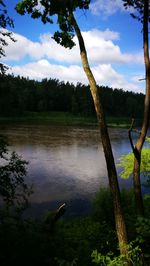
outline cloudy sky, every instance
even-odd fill
[[[139,79],[144,77],[144,71],[141,24],[130,16],[129,11],[125,11],[121,0],[92,0],[89,11],[78,11],[75,15],[82,32],[85,42],[91,67],[97,82],[100,85],[107,85],[114,88],[121,88],[125,90],[131,90],[135,92],[144,92],[145,81],[139,81]],[[75,83],[79,82],[87,84],[87,79],[82,69],[77,39],[75,36],[74,39],[76,46],[72,49],[66,49],[57,44],[51,37],[58,26],[56,24],[43,25],[39,20],[32,20],[29,15],[22,16],[18,15],[14,9],[17,0],[5,0],[9,14],[14,20],[15,26],[13,30],[15,39],[18,41],[14,43],[8,40],[9,44],[6,49],[6,57],[2,59],[4,63],[10,66],[10,72],[16,75],[24,76],[33,79],[40,80],[44,78],[54,78]]]

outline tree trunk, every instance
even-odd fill
[[[80,30],[75,19],[73,14],[71,14],[72,21],[79,43],[81,57],[83,68],[85,72],[88,79],[90,85],[90,89],[94,103],[95,108],[99,125],[102,143],[107,167],[109,182],[110,187],[112,194],[114,207],[115,221],[117,234],[119,243],[120,253],[125,255],[127,252],[127,245],[128,243],[125,223],[121,207],[120,192],[119,187],[116,170],[114,159],[108,132],[103,109],[101,101],[101,97],[99,95],[98,90],[95,79],[89,65],[87,55],[83,38]]]
[[[143,42],[144,52],[145,70],[146,84],[146,88],[144,106],[144,111],[142,128],[141,133],[139,137],[135,146],[134,153],[135,157],[134,159],[133,180],[135,198],[136,210],[138,215],[143,216],[144,214],[144,209],[142,196],[141,187],[140,173],[141,159],[141,155],[142,149],[146,136],[149,124],[149,120],[150,102],[150,70],[149,49],[148,28],[149,8],[149,0],[144,0],[144,10],[143,31]]]

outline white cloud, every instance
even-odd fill
[[[15,33],[14,32],[13,37],[16,41],[17,42],[13,42],[7,37],[5,37],[8,44],[9,45],[5,47],[6,58],[5,56],[4,60],[7,61],[13,60],[14,61],[18,61],[23,58],[27,55],[29,55],[32,57],[40,58],[43,54],[43,53],[41,50],[41,44],[38,42],[33,42],[25,37],[19,34]]]
[[[31,57],[29,58],[38,60],[43,58],[53,60],[60,63],[60,62],[72,64],[73,63],[80,63],[80,57],[77,39],[75,36],[74,39],[76,46],[72,49],[66,49],[58,44],[51,38],[52,34],[45,34],[40,36],[39,42],[34,42],[21,35],[15,33],[14,37],[18,42],[13,43],[8,40],[9,44],[6,48],[6,58],[4,58],[5,62],[11,60],[15,60],[17,61],[27,56]],[[100,64],[115,63],[130,63],[128,62],[143,63],[143,57],[140,53],[134,54],[122,53],[119,46],[112,42],[119,39],[119,32],[114,32],[108,29],[101,31],[95,29],[86,32],[82,32],[85,42],[88,54],[89,59],[92,65],[102,63]]]
[[[68,81],[74,83],[80,82],[84,84],[89,84],[81,66],[81,62],[78,45],[76,36],[74,40],[77,45],[71,50],[66,49],[59,45],[51,38],[51,34],[47,34],[41,35],[38,42],[34,42],[21,35],[17,34],[13,37],[19,41],[15,43],[10,42],[6,50],[6,57],[4,61],[9,65],[9,60],[19,61],[10,69],[14,74],[40,80],[44,78],[56,78],[60,80]],[[116,63],[123,64],[143,63],[143,57],[142,53],[132,54],[126,53],[122,53],[119,46],[113,43],[120,39],[119,33],[106,29],[105,31],[101,31],[94,29],[90,31],[82,32],[86,44],[89,60],[92,67],[92,70],[98,84],[109,86],[115,88],[122,88],[126,90],[132,90],[136,91],[140,90],[139,84],[133,80],[129,81],[129,77],[126,78],[115,70],[111,65]],[[22,59],[26,58],[27,55],[28,63],[23,65]]]
[[[119,33],[117,32],[111,31],[108,27],[105,31],[101,31],[96,29],[92,29],[91,31],[83,32],[84,37],[91,35],[89,36],[93,38],[90,39],[94,38],[94,39],[92,43],[94,42],[95,44],[95,41],[98,41],[99,43],[99,39],[104,39],[105,41],[110,40],[119,40],[120,38]]]
[[[114,14],[118,11],[125,12],[126,10],[123,5],[123,1],[121,0],[95,0],[91,3],[90,8],[91,12],[95,15],[99,15],[100,14],[105,18]],[[127,11],[130,12],[132,11],[133,13],[133,8],[128,8]]]
[[[124,9],[123,5],[123,1],[121,0],[95,0],[95,2],[94,0],[92,4],[91,2],[90,8],[93,14],[96,14],[94,15],[101,13],[106,16],[109,16],[115,13],[119,10],[123,11]]]
[[[95,29],[86,32],[82,32],[83,37],[85,41],[86,47],[88,54],[89,59],[91,63],[91,64],[95,64],[99,63],[103,64],[114,63],[123,63],[121,64],[128,63],[138,63],[142,64],[143,62],[143,56],[142,52],[134,53],[135,54],[126,53],[122,53],[119,46],[113,43],[114,40],[119,40],[120,37],[118,32],[114,32],[107,29],[104,32]],[[75,41],[77,44],[77,40],[75,36]]]
[[[75,83],[76,83],[79,81],[83,83],[87,82],[86,81],[86,77],[81,67],[77,65],[72,65],[67,67],[62,65],[52,64],[50,63],[45,59],[35,62],[29,63],[25,65],[21,66],[17,66],[11,67],[12,68],[8,71],[14,73],[15,75],[19,75],[23,76],[28,77],[31,79],[42,80],[40,79],[49,78],[55,78],[66,81],[66,82],[69,81]]]
[[[141,91],[141,88],[137,85],[140,85],[134,82],[129,82],[127,78],[119,73],[115,70],[113,68],[110,64],[102,64],[104,65],[99,65],[93,68],[93,73],[98,84],[108,86],[114,88],[121,88],[125,90],[139,92]]]
[[[40,80],[46,78],[54,78],[65,81],[66,82],[68,81],[75,84],[78,82],[80,82],[84,84],[88,84],[88,82],[85,74],[81,66],[76,65],[64,66],[63,65],[51,64],[46,60],[44,59],[45,60],[40,60],[36,62],[30,63],[23,66],[15,66],[11,68],[10,72],[14,73],[14,75],[18,75],[28,77],[32,79]],[[115,71],[110,64],[101,64],[103,65],[99,65],[92,68],[93,73],[95,77],[97,84],[102,85],[104,85],[115,88],[120,88],[131,91],[131,90],[136,91],[141,91],[141,90],[137,83],[127,81],[124,76]]]

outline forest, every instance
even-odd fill
[[[40,81],[30,80],[23,77],[16,77],[9,75],[5,76],[1,76],[0,79],[1,83],[0,88],[0,116],[16,115],[20,115],[26,112],[69,112],[73,114],[79,114],[85,116],[95,116],[94,104],[90,93],[89,86],[84,85],[79,83],[76,86],[68,82],[67,83],[54,79],[44,80]],[[101,86],[99,89],[99,94],[101,90],[101,92],[103,105],[106,113],[109,116],[134,118],[137,119],[142,118],[143,114],[144,94],[125,91],[122,89],[118,89]]]

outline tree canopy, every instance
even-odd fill
[[[129,8],[133,8],[133,10],[131,9],[131,15],[132,17],[137,19],[141,22],[143,23],[144,15],[144,1],[142,0],[121,0],[124,2],[124,6],[127,10]],[[149,7],[149,23],[150,21],[150,5]]]
[[[4,57],[5,55],[5,46],[9,45],[8,44],[5,37],[7,36],[10,40],[15,41],[13,37],[13,33],[7,30],[6,31],[7,27],[13,28],[14,26],[13,20],[9,17],[6,7],[6,6],[3,0],[0,0],[0,58]],[[1,63],[0,64],[0,73],[4,74],[5,72],[8,68],[7,66]]]
[[[59,25],[60,30],[55,32],[53,37],[57,43],[58,43],[67,48],[72,48],[75,44],[73,40],[74,34],[74,30],[70,17],[70,13],[74,12],[77,8],[82,9],[88,9],[90,1],[91,0],[60,0],[56,1],[54,0],[48,1],[44,0],[36,1],[24,0],[20,2],[19,2],[16,7],[17,12],[23,15],[27,12],[29,14],[31,14],[31,17],[36,19],[37,18],[41,18],[41,20],[44,24],[47,23],[53,23],[52,17],[57,14],[57,22]]]
[[[88,116],[95,116],[94,106],[90,92],[89,87],[78,82],[76,86],[68,82],[67,83],[54,79],[44,79],[41,81],[37,81],[26,79],[28,78],[14,77],[9,75],[5,76],[1,78],[0,95],[0,116],[16,115],[20,115],[26,112],[67,112],[79,115]],[[106,113],[109,117],[113,116],[120,117],[129,117],[129,123],[130,121],[130,117],[134,116],[136,120],[135,122],[139,124],[143,114],[144,95],[136,93],[130,92],[126,92],[121,89],[113,89],[108,87],[102,86],[98,86],[98,90],[101,94],[103,105],[105,109]]]

